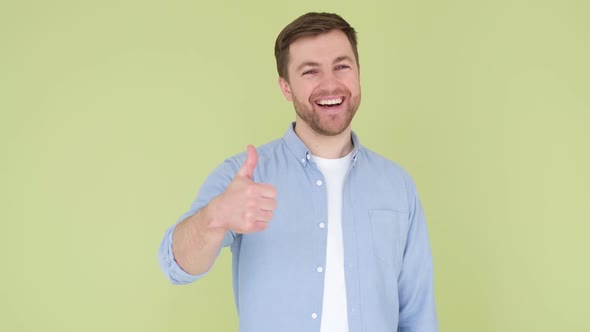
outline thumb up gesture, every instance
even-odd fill
[[[271,184],[255,183],[252,179],[253,173],[257,165],[258,159],[258,155],[256,150],[252,145],[248,145],[246,159],[230,184],[223,193],[211,201],[214,212],[215,223],[218,227],[222,227],[233,231],[237,233],[245,234],[264,230],[273,217],[273,212],[277,206],[276,199],[277,191]]]

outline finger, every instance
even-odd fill
[[[269,222],[272,220],[273,216],[273,212],[271,211],[260,210],[257,212],[256,221],[259,222]]]
[[[237,174],[239,176],[247,178],[251,180],[258,161],[258,155],[256,150],[253,145],[247,145],[247,151],[246,160],[245,160]]]
[[[277,207],[277,203],[275,199],[266,198],[264,197],[260,197],[257,201],[257,206],[258,206],[260,210],[270,211],[274,211]]]
[[[256,188],[255,190],[257,195],[261,197],[273,199],[277,197],[277,192],[276,188],[272,185],[270,184],[266,184],[258,183],[256,184]]]
[[[269,223],[268,222],[256,221],[258,222],[254,222],[251,226],[251,232],[259,232],[264,230],[268,227]]]

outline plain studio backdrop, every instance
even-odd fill
[[[338,12],[358,30],[363,100],[353,126],[364,145],[401,164],[413,175],[425,208],[435,264],[435,289],[441,331],[589,331],[589,227],[590,177],[590,6],[588,1],[233,1],[34,1],[0,0],[0,212],[1,228],[0,331],[236,331],[237,317],[232,296],[230,252],[225,249],[209,275],[191,286],[171,286],[158,268],[157,250],[165,229],[187,210],[203,180],[224,158],[244,150],[248,142],[258,145],[283,135],[294,116],[292,105],[285,101],[278,87],[273,49],[276,36],[286,24],[307,11]]]

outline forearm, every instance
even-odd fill
[[[175,260],[180,267],[186,272],[193,275],[198,275],[207,272],[214,263],[227,230],[226,228],[212,226],[214,219],[211,206],[207,205],[192,216],[184,220],[177,225],[172,236],[172,250]]]
[[[191,211],[182,217],[180,222],[168,229],[161,244],[158,257],[161,268],[173,284],[186,284],[201,278],[213,265],[221,247],[230,245],[237,235],[263,231],[268,225],[272,218],[272,212],[276,207],[276,189],[270,184],[256,183],[252,181],[253,173],[258,157],[254,147],[248,146],[247,158],[240,169],[236,172],[231,162],[225,162],[209,176],[201,188],[199,195],[192,205]]]

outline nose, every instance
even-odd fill
[[[341,83],[339,79],[336,74],[332,71],[326,71],[328,72],[324,72],[321,78],[319,88],[322,90],[330,91],[334,91],[341,87]]]

